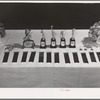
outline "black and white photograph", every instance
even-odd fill
[[[0,2],[0,88],[100,88],[100,31],[100,3],[86,3],[88,2],[82,3],[69,3],[65,2],[59,3],[55,2],[47,3],[22,2],[13,3],[7,2]]]

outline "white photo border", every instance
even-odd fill
[[[47,99],[45,98],[54,99],[99,99],[100,97],[100,88],[0,88],[0,99],[45,99],[43,98]],[[100,3],[100,1],[0,1],[0,3]]]

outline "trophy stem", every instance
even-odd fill
[[[75,28],[72,30],[72,38],[74,38]]]
[[[42,38],[46,38],[45,37],[43,29],[41,32],[42,34]]]
[[[51,25],[52,37],[52,38],[56,38],[55,37],[53,29],[53,25]]]
[[[61,38],[65,37],[64,36],[64,34],[62,30],[61,32]]]

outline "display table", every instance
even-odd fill
[[[78,88],[85,87],[100,87],[100,76],[99,78],[100,70],[100,57],[99,52],[100,54],[100,49],[99,45],[95,44],[91,44],[90,48],[89,46],[88,35],[88,30],[77,29],[75,33],[76,48],[70,48],[68,47],[70,38],[71,38],[71,30],[64,30],[64,36],[66,40],[66,48],[59,48],[60,40],[60,31],[62,30],[55,30],[56,34],[57,48],[49,48],[51,36],[51,30],[44,30],[46,41],[47,48],[45,49],[41,49],[39,48],[41,37],[42,36],[40,32],[42,30],[32,30],[32,39],[34,40],[35,44],[35,48],[21,48],[23,44],[23,38],[25,34],[25,30],[6,30],[6,37],[2,38],[2,42],[0,45],[0,72],[0,87],[50,87],[67,87],[65,88],[72,87]],[[13,48],[11,52],[4,48],[6,48],[11,45],[13,45]]]

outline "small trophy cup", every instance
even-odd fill
[[[61,35],[60,44],[60,48],[66,48],[66,41],[64,37],[64,33],[65,32],[61,31]]]
[[[40,43],[40,48],[44,48],[45,50],[46,46],[46,41],[43,29],[41,32],[42,33],[42,37]]]
[[[76,47],[75,43],[74,32],[75,34],[75,29],[73,29],[72,32],[72,38],[71,36],[70,41],[69,48],[75,48]]]
[[[30,38],[32,38],[31,34],[30,30],[31,31],[30,29],[25,29],[25,37],[22,39],[24,40],[23,43],[23,48],[34,48],[35,44],[33,40]]]
[[[51,26],[52,36],[51,41],[50,48],[56,48],[57,47],[56,42],[55,34],[53,30],[53,26]]]

